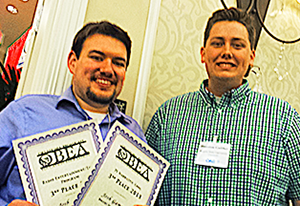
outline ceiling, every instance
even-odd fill
[[[20,36],[21,36],[26,29],[31,26],[33,19],[35,10],[38,0],[30,0],[26,2],[24,2],[20,0],[0,0],[0,29],[4,35],[4,38],[1,46],[0,47],[0,61],[3,62],[4,60],[7,47],[12,43]],[[13,5],[18,9],[18,14],[12,14],[8,12],[7,13],[6,6],[10,4]]]

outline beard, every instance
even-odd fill
[[[102,96],[98,96],[89,89],[91,88],[88,88],[86,92],[87,97],[94,102],[101,104],[110,104],[114,99],[116,95],[116,90],[114,90],[113,94],[107,97]]]

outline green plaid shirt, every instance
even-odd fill
[[[242,86],[223,95],[219,104],[216,103],[214,95],[206,91],[207,79],[200,85],[200,90],[172,98],[159,107],[152,119],[146,132],[147,143],[168,160],[171,165],[168,171],[157,200],[155,204],[164,206],[199,205],[288,205],[287,199],[300,199],[300,115],[286,102],[274,97],[252,91],[246,80]],[[232,144],[229,156],[228,168],[214,168],[195,164],[195,159],[201,142],[212,141],[214,136],[218,136],[218,142]]]

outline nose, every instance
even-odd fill
[[[230,44],[226,43],[228,44],[224,44],[223,49],[221,55],[221,57],[227,59],[232,58],[232,55],[231,48]]]
[[[105,59],[101,62],[100,71],[102,74],[111,75],[112,75],[113,71],[113,65],[112,60],[113,59],[107,58]]]

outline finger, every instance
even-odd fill
[[[9,202],[8,206],[38,206],[34,203],[23,200],[15,199],[17,200],[13,200],[10,204]]]

